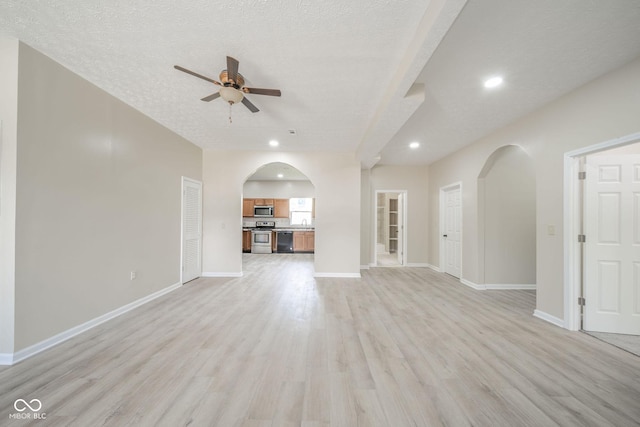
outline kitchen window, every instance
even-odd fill
[[[292,198],[289,200],[290,216],[290,221],[291,225],[312,225],[313,198]]]

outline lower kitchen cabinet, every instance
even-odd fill
[[[277,233],[276,231],[272,231],[272,236],[271,240],[272,244],[272,253],[278,252],[277,251]]]
[[[243,231],[243,237],[242,248],[243,252],[251,252],[251,231]]]
[[[315,231],[293,231],[293,246],[294,252],[314,252],[315,244]]]

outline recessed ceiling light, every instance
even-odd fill
[[[278,173],[277,176],[279,178],[283,178],[284,175],[282,173]]]
[[[418,142],[411,142],[409,145],[409,146],[411,149],[415,149],[419,147],[420,145],[420,143]]]
[[[276,140],[270,140],[269,143],[270,146],[275,147],[279,145],[279,142]]]
[[[496,76],[485,80],[484,84],[485,88],[494,88],[500,86],[503,82],[503,77],[499,76]]]

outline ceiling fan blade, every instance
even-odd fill
[[[246,93],[262,95],[275,96],[281,96],[281,91],[276,89],[269,89],[253,88],[243,87],[244,88],[242,90]]]
[[[229,56],[227,56],[227,70],[228,78],[233,80],[234,83],[237,83],[238,77],[238,72],[239,62],[235,59]]]
[[[211,95],[205,97],[201,99],[202,101],[209,102],[220,97],[220,93],[218,92]]]
[[[259,111],[260,110],[245,97],[244,96],[241,102],[252,112],[255,113]]]
[[[182,71],[186,73],[202,79],[210,82],[215,84],[219,86],[223,85],[219,82],[207,77],[187,69],[178,65],[175,65],[174,68],[178,70]]]

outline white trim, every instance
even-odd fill
[[[406,265],[407,267],[424,268],[429,268],[431,267],[430,264],[426,263],[407,263]]]
[[[316,273],[315,272],[314,277],[323,278],[361,278],[361,277],[360,273]]]
[[[460,278],[461,283],[476,290],[532,290],[536,290],[536,284],[477,284],[466,279]]]
[[[427,267],[437,272],[442,272],[440,268],[437,266],[430,264],[426,264],[426,268]]]
[[[488,290],[536,290],[536,284],[485,284],[484,287]]]
[[[241,277],[243,276],[243,272],[203,272],[200,277]]]
[[[582,209],[580,202],[578,175],[579,167],[579,157],[601,151],[626,145],[640,141],[640,132],[635,133],[571,151],[564,154],[564,198],[563,202],[564,214],[564,238],[564,314],[563,327],[575,331],[580,329],[580,307],[577,300],[581,293],[580,284],[580,246],[576,237],[579,233],[579,216]]]
[[[473,289],[478,290],[486,290],[486,288],[484,285],[480,285],[472,282],[466,279],[461,278],[459,279],[460,283],[461,283]]]
[[[13,363],[13,354],[9,353],[0,353],[0,366],[12,365]]]
[[[564,328],[566,327],[564,320],[551,315],[545,312],[535,309],[533,315],[533,316],[559,327]]]
[[[21,350],[13,354],[12,364],[26,359],[76,336],[93,328],[99,325],[115,318],[164,295],[182,286],[181,282],[175,284],[139,299],[89,321],[71,328],[67,330]]]
[[[370,267],[370,265],[361,265],[360,268],[360,270],[368,270]]]

